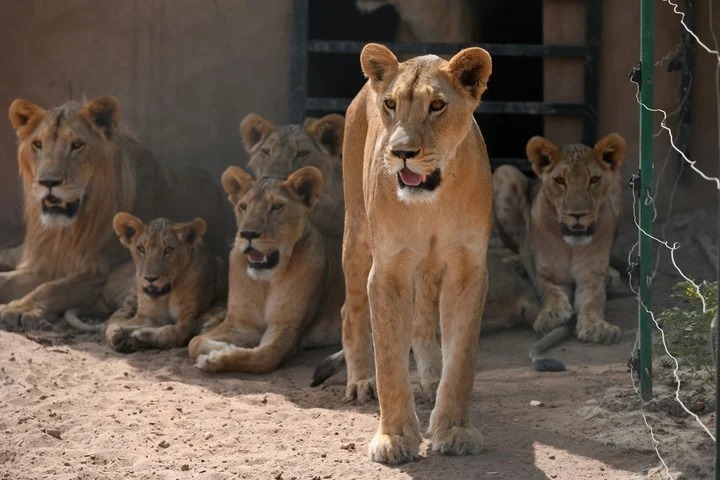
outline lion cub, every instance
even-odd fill
[[[496,219],[498,231],[508,247],[521,253],[526,268],[535,287],[542,298],[542,307],[533,325],[536,331],[544,335],[560,327],[565,329],[573,316],[577,316],[576,334],[580,340],[597,343],[611,343],[620,337],[620,328],[605,321],[606,286],[609,276],[610,251],[621,216],[621,168],[627,144],[618,133],[610,133],[591,147],[575,143],[559,148],[547,139],[537,136],[527,141],[526,152],[539,181],[532,182],[513,166],[500,166],[493,175]]]
[[[222,176],[222,184],[234,209],[238,228],[230,258],[228,309],[223,322],[209,331],[192,339],[189,345],[189,352],[197,367],[207,372],[236,371],[255,373],[268,373],[286,361],[302,341],[304,346],[321,346],[338,344],[340,340],[340,314],[344,285],[339,261],[340,239],[325,238],[309,218],[323,188],[323,177],[319,170],[311,166],[303,167],[289,175],[287,179],[267,178],[255,182],[250,175],[238,167],[230,166]]]
[[[214,301],[225,296],[227,274],[219,259],[214,258],[202,242],[206,229],[206,223],[201,217],[185,223],[172,223],[166,219],[156,219],[145,225],[140,219],[126,212],[120,212],[114,216],[113,227],[122,244],[130,250],[136,268],[135,290],[128,298],[124,306],[114,313],[107,322],[106,339],[115,350],[126,353],[144,349],[166,349],[185,346],[190,339],[199,332],[201,326],[199,316],[206,312]]]

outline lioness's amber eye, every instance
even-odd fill
[[[247,208],[247,204],[243,202],[244,203],[240,203],[238,206],[241,211],[245,211]]]
[[[71,150],[77,150],[81,149],[85,145],[83,142],[79,141],[75,141],[71,143]]]
[[[590,178],[590,184],[595,184],[599,182],[601,178],[602,177],[596,176],[594,176]]]
[[[36,140],[32,142],[32,147],[37,150],[41,150],[42,148],[42,142],[38,140]]]
[[[394,111],[396,107],[396,103],[393,99],[387,98],[384,101],[384,105],[388,110],[393,111]]]
[[[273,204],[271,208],[272,211],[277,211],[281,210],[284,206],[284,204],[278,203],[277,204]]]
[[[429,111],[432,112],[437,112],[441,111],[445,108],[447,104],[444,100],[438,99],[434,100],[430,103]]]
[[[163,255],[168,255],[174,251],[174,248],[172,247],[166,247],[163,252],[165,254]]]
[[[299,158],[303,158],[309,155],[310,153],[310,151],[306,150],[302,150],[297,152],[297,157]]]
[[[137,252],[142,255],[144,255],[145,254],[145,250],[143,246],[142,245],[138,245],[136,248]]]
[[[554,180],[557,184],[561,185],[565,185],[565,181],[563,177],[555,177]]]

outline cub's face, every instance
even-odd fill
[[[368,44],[361,54],[361,65],[376,95],[377,107],[382,117],[384,142],[380,154],[388,173],[396,178],[398,198],[403,202],[432,201],[442,184],[444,176],[450,166],[448,162],[454,158],[459,145],[467,135],[474,122],[472,115],[479,102],[491,72],[491,59],[488,53],[480,48],[464,49],[448,62],[434,55],[413,58],[401,64],[386,47],[375,44]]]
[[[592,240],[599,214],[606,201],[611,188],[619,179],[616,173],[624,160],[625,142],[620,135],[613,133],[603,138],[592,148],[579,144],[568,145],[560,149],[546,139],[534,136],[527,144],[527,154],[536,173],[542,180],[542,191],[554,208],[558,221],[558,226],[566,243],[571,246],[580,246],[589,244]]]
[[[102,97],[84,105],[70,102],[47,111],[27,100],[17,99],[11,104],[9,115],[20,141],[19,148],[20,167],[26,184],[26,190],[38,203],[43,224],[47,227],[67,227],[74,223],[86,203],[96,200],[93,196],[104,194],[104,185],[113,175],[113,159],[103,150],[105,141],[111,137],[119,116],[119,103],[112,97]]]
[[[237,226],[234,248],[239,249],[245,256],[248,274],[251,278],[263,280],[271,279],[279,264],[291,256],[295,245],[306,233],[308,220],[307,215],[315,206],[323,186],[322,174],[313,166],[304,167],[290,174],[286,180],[275,178],[265,178],[255,182],[249,174],[238,167],[231,166],[223,173],[222,184],[234,209]]]
[[[136,269],[136,281],[145,296],[152,298],[159,298],[169,294],[179,279],[186,271],[191,262],[194,250],[200,246],[206,230],[206,223],[200,218],[196,218],[192,222],[174,223],[162,218],[153,220],[148,224],[143,224],[141,220],[125,212],[119,212],[114,218],[113,227],[121,242],[130,250]]]

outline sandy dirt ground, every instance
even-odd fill
[[[393,467],[371,463],[366,449],[378,423],[378,404],[360,405],[343,403],[345,375],[339,375],[320,388],[308,387],[314,365],[333,349],[300,352],[288,365],[270,375],[206,374],[193,367],[185,349],[124,355],[114,352],[96,335],[70,333],[66,330],[16,333],[0,331],[0,476],[3,480],[48,479],[411,479],[610,479],[671,478],[699,479],[709,477],[714,445],[691,418],[666,403],[647,413],[660,444],[659,449],[669,468],[661,468],[649,431],[643,420],[626,365],[635,336],[635,301],[631,297],[610,302],[608,316],[624,327],[622,341],[612,346],[585,345],[573,340],[554,350],[555,357],[565,361],[570,370],[562,373],[535,373],[524,354],[535,337],[531,331],[522,329],[482,334],[472,402],[472,417],[485,436],[486,450],[478,456],[450,457],[432,453],[427,439],[422,443],[420,461]],[[431,408],[416,396],[418,416],[426,428]],[[669,388],[664,386],[657,402],[667,401]],[[701,418],[714,429],[714,419],[707,415]],[[542,406],[531,406],[531,400],[542,402]]]

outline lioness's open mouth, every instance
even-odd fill
[[[594,221],[586,227],[579,225],[575,225],[571,227],[565,224],[561,224],[561,232],[563,236],[577,237],[592,236],[596,226]]]
[[[51,194],[49,194],[42,199],[42,213],[46,215],[62,215],[71,218],[77,214],[80,204],[80,198],[72,202],[67,202]]]
[[[163,286],[153,285],[148,285],[143,288],[143,292],[147,295],[154,298],[169,294],[171,290],[171,284],[167,284]]]
[[[278,265],[279,259],[279,251],[276,250],[268,254],[265,254],[249,246],[244,252],[248,261],[250,268],[259,269],[271,269]]]
[[[432,191],[438,187],[441,181],[441,170],[438,168],[428,175],[420,175],[406,167],[397,173],[397,178],[400,188],[420,189],[428,191]]]

